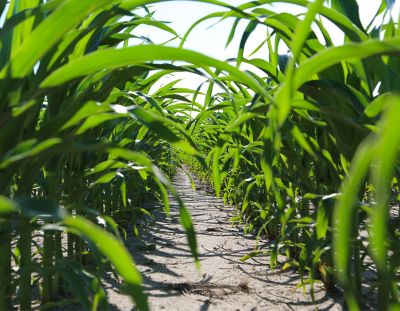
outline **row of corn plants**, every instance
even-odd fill
[[[244,87],[221,73],[218,82],[209,81],[205,102],[195,118],[188,123],[187,129],[205,156],[204,161],[195,161],[190,156],[186,162],[197,170],[207,170],[218,195],[236,206],[237,214],[232,220],[243,224],[246,230],[266,237],[274,242],[269,250],[258,249],[242,259],[246,260],[260,253],[269,252],[271,268],[277,267],[279,254],[287,257],[284,268],[294,267],[301,275],[302,285],[313,284],[318,280],[324,283],[327,290],[343,290],[349,309],[356,310],[363,308],[363,297],[378,297],[376,303],[380,310],[399,307],[399,275],[398,170],[399,132],[396,127],[399,121],[399,60],[400,44],[398,18],[390,15],[394,1],[381,1],[379,9],[368,26],[361,25],[357,1],[318,1],[285,0],[248,2],[235,10],[216,12],[195,22],[182,41],[182,46],[192,30],[204,21],[217,18],[234,20],[231,32],[227,37],[227,45],[236,36],[241,35],[238,55],[228,61],[239,67],[244,64],[252,67],[247,71],[264,86],[265,95]],[[277,13],[262,4],[290,3],[306,10],[304,14]],[[248,40],[259,40],[258,49],[266,47],[269,52],[265,58],[244,57]],[[344,44],[335,45],[325,25],[327,20],[336,26],[344,34]],[[251,36],[256,28],[265,28],[265,37]],[[288,46],[289,53],[281,56],[277,50],[281,45]],[[239,22],[247,25],[240,35],[236,30]],[[225,90],[221,91],[220,81],[224,82]],[[254,73],[261,70],[266,76]]]
[[[398,227],[396,215],[398,134],[395,128],[398,117],[398,55],[400,51],[398,23],[388,15],[393,1],[382,1],[375,20],[385,15],[381,24],[372,23],[366,27],[361,24],[356,1],[263,0],[234,7],[212,0],[203,0],[226,8],[197,21],[182,39],[183,46],[192,29],[209,18],[235,19],[227,44],[235,37],[238,23],[247,23],[236,58],[224,62],[181,48],[144,44],[133,46],[128,42],[142,38],[134,34],[137,26],[146,24],[177,35],[167,24],[155,21],[150,10],[138,8],[156,1],[33,0],[1,2],[0,53],[0,309],[10,309],[13,303],[30,310],[33,296],[49,307],[58,297],[73,297],[87,309],[106,308],[106,294],[101,285],[101,275],[111,264],[140,309],[147,310],[146,298],[140,286],[141,280],[130,255],[123,246],[119,221],[128,220],[133,234],[140,235],[138,220],[149,212],[142,207],[150,192],[161,200],[168,216],[168,190],[180,201],[180,219],[187,233],[191,249],[196,259],[196,242],[190,216],[168,180],[179,164],[182,152],[191,155],[203,169],[210,170],[216,192],[238,207],[236,220],[243,223],[246,229],[275,241],[270,251],[272,268],[278,265],[278,254],[286,255],[286,265],[297,268],[304,284],[322,280],[328,290],[343,289],[349,308],[360,309],[364,285],[377,292],[380,310],[398,306]],[[180,70],[203,76],[208,82],[204,103],[198,103],[200,88],[193,90],[176,87],[176,80],[153,92],[152,86],[166,75]],[[265,59],[244,57],[246,44],[253,31],[264,26],[267,36],[260,39],[260,48],[265,44],[269,52]],[[307,9],[302,16],[275,12],[262,5],[279,2],[296,5]],[[323,20],[329,20],[343,32],[346,43],[335,47]],[[243,63],[265,72],[265,77],[239,69]],[[377,278],[365,280],[362,273],[373,270]],[[280,56],[278,48],[284,43],[291,52]],[[179,65],[158,61],[184,61],[190,65]]]
[[[191,102],[185,98],[195,91],[175,87],[176,81],[151,92],[152,86],[164,76],[177,71],[185,71],[211,78],[218,76],[209,68],[219,68],[230,73],[233,79],[261,92],[263,91],[259,83],[233,66],[188,50],[149,44],[149,40],[134,33],[139,24],[155,27],[167,32],[174,38],[178,35],[168,25],[153,18],[153,12],[144,6],[156,1],[121,0],[117,1],[69,0],[29,0],[23,1],[13,0],[8,2],[2,1],[0,7],[0,149],[0,310],[9,310],[16,305],[22,310],[31,310],[33,300],[41,303],[44,308],[78,301],[84,309],[107,309],[106,293],[101,283],[104,272],[112,269],[123,280],[125,293],[131,295],[139,309],[147,311],[148,307],[141,285],[141,278],[128,251],[123,244],[123,228],[118,224],[128,222],[126,229],[139,236],[141,219],[150,212],[145,209],[144,201],[157,198],[162,201],[166,216],[169,212],[168,191],[178,200],[180,207],[180,220],[186,232],[191,250],[196,261],[196,241],[190,216],[168,179],[180,164],[176,150],[199,155],[198,148],[186,131],[184,121],[188,119]],[[194,65],[176,66],[169,62],[160,63],[156,60],[174,61],[179,60]],[[217,1],[207,0],[205,2],[223,5]],[[141,43],[132,46],[131,41]]]
[[[55,83],[50,89],[41,85],[51,73],[88,53],[122,44],[132,36],[125,30],[135,28],[141,19],[151,22],[148,16],[140,16],[105,2],[101,4],[54,1],[12,1],[1,9],[5,20],[1,30],[1,108],[2,112],[1,143],[1,220],[0,309],[9,310],[16,302],[22,310],[30,310],[33,297],[45,304],[62,294],[79,300],[85,309],[105,306],[105,293],[100,284],[100,278],[108,263],[102,257],[107,256],[127,284],[127,291],[134,297],[141,308],[146,308],[145,298],[140,288],[140,278],[127,251],[123,248],[116,223],[111,217],[120,212],[130,212],[133,217],[139,212],[145,184],[149,182],[146,175],[154,171],[148,154],[157,144],[134,148],[141,126],[117,100],[121,97],[141,98],[134,93],[144,89],[136,82],[146,78],[146,69],[138,67],[117,71],[106,70],[94,76],[67,83]],[[119,17],[128,14],[130,21],[120,22]],[[107,230],[101,230],[97,223],[102,223]],[[140,99],[136,105],[145,106]],[[43,239],[38,244],[38,235]]]

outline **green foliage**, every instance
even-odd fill
[[[224,199],[236,206],[238,216],[231,219],[243,224],[245,229],[273,240],[275,246],[268,250],[271,254],[271,267],[278,266],[278,255],[286,255],[288,265],[298,268],[303,284],[314,283],[316,279],[322,280],[328,290],[343,289],[350,309],[360,309],[362,305],[361,292],[364,285],[371,286],[373,292],[377,291],[381,310],[398,305],[398,263],[397,248],[398,222],[393,215],[397,201],[398,152],[399,144],[395,128],[399,90],[396,82],[400,73],[399,60],[398,22],[388,16],[392,3],[383,1],[375,19],[385,16],[382,26],[361,26],[357,1],[331,1],[330,7],[321,1],[257,1],[238,6],[246,14],[235,11],[215,13],[195,22],[184,38],[200,23],[211,18],[234,18],[234,24],[227,40],[228,45],[237,33],[236,28],[239,20],[246,20],[248,25],[244,32],[236,61],[238,66],[242,63],[250,64],[264,72],[267,77],[257,78],[264,81],[268,96],[246,90],[233,81],[225,81],[230,92],[207,97],[203,109],[188,126],[205,158],[205,165],[193,159],[186,160],[196,171],[208,169],[217,195],[222,194]],[[260,39],[260,46],[266,45],[269,51],[268,60],[245,58],[243,54],[247,40],[256,27],[266,27],[269,37]],[[293,3],[308,8],[303,17],[286,14],[276,14],[260,5],[275,2]],[[326,17],[344,33],[345,43],[336,47],[318,16]],[[290,50],[289,56],[277,54],[279,44],[285,44]],[[368,280],[363,276],[366,270],[375,270],[376,280]],[[324,40],[318,39],[318,33],[322,34]]]
[[[130,40],[136,27],[145,24],[178,36],[166,23],[154,20],[152,12],[137,8],[157,1],[32,0],[0,4],[0,11],[5,20],[0,30],[0,310],[9,309],[15,303],[25,310],[31,309],[32,287],[39,283],[42,305],[51,306],[63,294],[78,299],[84,309],[107,308],[106,295],[101,286],[102,273],[111,266],[126,284],[126,289],[142,311],[148,308],[140,283],[141,279],[132,259],[122,243],[121,224],[128,222],[133,234],[139,236],[140,219],[151,213],[143,207],[143,201],[156,198],[163,202],[165,214],[169,214],[168,192],[174,196],[180,207],[180,221],[186,232],[195,262],[199,265],[194,227],[188,211],[169,180],[183,160],[213,184],[216,193],[236,206],[237,215],[231,219],[241,223],[247,231],[265,236],[273,242],[271,249],[254,251],[242,260],[270,252],[272,269],[279,265],[278,254],[287,257],[284,267],[297,267],[303,285],[321,280],[328,290],[343,289],[349,309],[362,309],[361,289],[367,282],[378,295],[380,310],[398,307],[398,269],[400,264],[398,250],[398,220],[392,215],[398,200],[398,153],[400,137],[396,129],[399,113],[400,46],[398,23],[389,14],[394,1],[383,1],[373,21],[367,26],[361,25],[357,1],[331,1],[279,0],[252,1],[236,7],[212,0],[201,1],[219,5],[224,9],[201,18],[183,36],[180,48],[150,45],[146,41],[132,47]],[[191,31],[201,23],[212,18],[235,20],[227,36],[227,46],[238,35],[237,24],[246,23],[236,58],[225,62],[182,48]],[[194,90],[177,87],[174,81],[154,91],[153,86],[166,75],[175,72],[187,72],[205,77],[205,102],[199,102],[201,87]],[[266,59],[245,57],[246,46],[254,31],[261,28],[268,30],[253,53],[265,45],[269,53]],[[276,13],[264,5],[279,2],[297,5],[307,10],[303,15]],[[331,21],[344,33],[343,45],[335,45],[321,18]],[[371,282],[362,276],[366,270],[374,270],[377,278]],[[266,76],[239,69],[241,64],[250,65]],[[33,233],[43,235],[43,244],[32,247],[36,243]],[[33,248],[40,254],[40,262],[31,260]],[[291,52],[280,56],[278,50],[283,44]],[[38,272],[38,282],[32,283],[32,271]],[[176,65],[172,61],[184,61],[190,65]],[[375,22],[382,17],[384,21],[377,26]]]
[[[143,207],[144,200],[162,200],[167,216],[169,212],[168,192],[172,193],[180,203],[180,220],[187,233],[189,244],[198,265],[197,246],[190,215],[169,180],[180,164],[175,150],[183,150],[194,155],[199,151],[184,128],[185,114],[179,116],[178,112],[189,106],[185,95],[172,84],[151,94],[150,90],[159,78],[174,71],[193,71],[190,67],[156,64],[156,60],[184,60],[194,63],[212,75],[209,66],[220,67],[228,71],[240,81],[264,91],[252,78],[226,63],[187,50],[148,45],[128,46],[132,31],[142,23],[176,35],[165,23],[154,20],[150,10],[138,10],[139,7],[155,1],[38,1],[12,1],[0,9],[5,21],[1,26],[0,97],[1,125],[0,130],[0,231],[1,235],[0,274],[0,309],[10,309],[12,304],[19,304],[23,310],[31,309],[32,289],[32,272],[37,270],[42,303],[49,305],[61,295],[71,295],[78,299],[84,308],[103,308],[106,304],[106,295],[100,284],[108,261],[124,281],[126,290],[134,299],[139,309],[147,310],[146,298],[141,289],[141,279],[130,256],[121,241],[119,222],[128,223],[134,235],[139,235],[140,220],[151,213]],[[36,247],[41,256],[40,262],[31,261],[34,239],[33,234],[43,234],[43,244]],[[95,259],[97,268],[87,260],[87,253]],[[10,257],[12,252],[19,254],[19,259],[13,262]],[[75,265],[72,274],[65,273],[71,265]],[[18,269],[16,274],[11,275],[12,264]],[[17,248],[12,247],[12,240],[18,240]]]

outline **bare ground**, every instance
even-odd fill
[[[315,303],[311,300],[310,295],[297,286],[300,281],[296,273],[292,271],[273,271],[269,269],[269,259],[266,254],[244,262],[239,261],[241,257],[253,250],[256,242],[254,237],[244,235],[239,228],[231,225],[229,219],[232,208],[223,205],[221,201],[208,194],[203,186],[195,192],[191,186],[190,180],[183,171],[179,171],[174,180],[175,186],[191,213],[197,235],[201,262],[201,270],[197,271],[187,243],[185,234],[178,220],[178,206],[175,201],[171,206],[171,216],[168,220],[162,212],[157,213],[153,224],[148,231],[141,233],[144,241],[139,243],[133,236],[128,238],[127,243],[144,278],[144,284],[149,300],[151,310],[188,310],[192,311],[223,310],[343,310],[343,301],[338,297],[329,297],[321,286],[316,288]],[[107,291],[112,310],[133,310],[134,306],[130,299],[119,291],[118,286],[111,281],[107,284]]]

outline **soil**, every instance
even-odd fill
[[[333,297],[327,294],[321,284],[316,286],[315,301],[312,300],[307,289],[299,287],[300,279],[294,270],[270,270],[269,265],[269,256],[265,254],[243,262],[239,259],[253,250],[257,243],[267,243],[267,241],[256,241],[253,236],[244,234],[240,228],[233,225],[229,220],[232,215],[232,207],[226,206],[207,191],[205,186],[197,182],[198,190],[193,191],[189,177],[180,169],[174,180],[174,185],[191,213],[197,235],[201,264],[201,270],[197,271],[188,246],[185,233],[179,223],[178,204],[172,200],[171,215],[169,219],[160,211],[155,214],[154,222],[146,232],[142,232],[140,242],[133,236],[128,237],[127,244],[144,279],[144,286],[148,296],[151,310],[188,310],[192,311],[225,310],[343,310],[343,300],[339,297]],[[129,297],[121,293],[118,286],[110,281],[106,286],[111,310],[136,310]]]

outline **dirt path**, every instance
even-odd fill
[[[294,272],[276,272],[269,269],[267,255],[242,263],[239,259],[253,249],[255,242],[251,236],[246,236],[237,228],[232,226],[229,221],[229,209],[207,192],[200,184],[196,193],[191,187],[190,180],[183,171],[179,171],[173,183],[190,210],[195,226],[201,259],[201,272],[197,271],[187,245],[186,238],[178,220],[178,206],[174,202],[171,207],[171,219],[167,219],[160,212],[149,232],[144,232],[145,246],[138,244],[133,237],[129,239],[128,244],[143,276],[151,310],[188,310],[192,311],[219,310],[292,310],[343,310],[341,304],[327,295],[320,287],[316,295],[316,306],[312,302],[309,295],[295,287],[300,281]],[[131,310],[133,306],[128,297],[122,295],[110,284],[108,295],[113,310]]]

